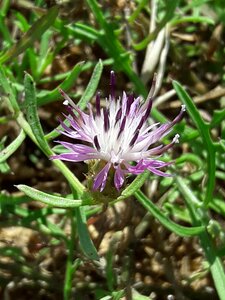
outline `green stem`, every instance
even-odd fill
[[[21,131],[17,138],[9,145],[3,150],[0,153],[0,163],[4,162],[5,161],[17,150],[24,140],[26,136],[26,135],[22,129]]]
[[[71,209],[70,213],[71,231],[70,235],[70,239],[68,243],[68,250],[69,250],[67,259],[66,268],[65,278],[64,285],[63,294],[64,292],[64,300],[68,300],[71,298],[72,282],[73,275],[75,271],[78,266],[76,263],[74,266],[73,261],[75,246],[75,238],[76,230],[75,215],[75,211]]]

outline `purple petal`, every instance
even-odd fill
[[[147,135],[149,135],[148,143],[148,147],[149,146],[152,144],[153,144],[158,141],[166,135],[171,131],[171,123],[165,123],[167,124],[163,124],[156,129],[155,129]]]
[[[129,112],[130,117],[135,117],[133,116],[137,115],[137,110],[139,105],[140,99],[140,97],[138,97],[138,99],[137,97],[131,105],[130,112],[130,114]]]
[[[164,146],[161,145],[157,147],[150,149],[149,152],[150,155],[160,155],[162,154],[171,148],[174,144],[179,142],[179,136],[177,133],[171,143],[168,144]]]
[[[125,164],[126,167],[128,172],[133,174],[136,175],[143,173],[146,168],[144,166],[143,168],[142,160],[138,162],[136,166],[131,166],[130,164],[126,163]]]
[[[183,116],[183,114],[185,111],[185,107],[186,106],[182,105],[180,112],[174,119],[173,121],[166,124],[162,124],[160,127],[153,131],[152,130],[152,135],[150,135],[151,137],[149,141],[149,146],[154,143],[158,140],[162,138],[166,135],[171,131],[173,126],[177,123],[180,122]]]
[[[73,107],[75,104],[69,96],[60,88],[58,89],[61,94],[66,101],[65,100],[64,105],[69,105],[69,104]]]
[[[93,185],[93,190],[96,190],[100,188],[100,192],[102,192],[102,191],[105,187],[108,174],[109,170],[111,166],[111,163],[108,162],[105,166],[95,177]]]
[[[126,108],[127,102],[127,96],[125,92],[123,92],[122,101],[121,107],[122,109],[122,114],[125,115]]]
[[[132,94],[130,95],[129,95],[127,100],[126,107],[126,114],[128,117],[130,110],[132,102],[133,104],[134,99],[134,95]]]
[[[129,164],[125,164],[128,171],[129,172],[135,175],[141,174],[142,173],[147,169],[153,173],[156,173],[157,172],[161,174],[167,174],[165,175],[158,175],[161,176],[172,176],[172,175],[164,173],[156,169],[164,167],[171,165],[172,163],[173,162],[168,162],[168,163],[157,160],[149,160],[145,159],[147,160],[140,160],[136,166],[130,166]]]
[[[172,162],[165,162],[157,160],[143,160],[142,162],[142,166],[146,168],[152,167],[153,168],[160,168],[168,166],[174,163]]]
[[[58,117],[58,121],[59,121],[61,126],[65,131],[69,132],[73,132],[73,130],[69,127],[59,118]]]
[[[171,174],[165,173],[157,169],[149,167],[148,170],[155,174],[155,175],[165,177],[172,177],[175,175]]]
[[[98,157],[97,155],[93,154],[88,154],[72,153],[62,153],[64,154],[54,155],[49,158],[53,160],[56,159],[58,159],[67,161],[78,162],[93,159],[97,159]]]
[[[86,128],[84,124],[81,126],[78,125],[75,120],[69,120],[71,125],[75,130],[76,131],[71,131],[76,133],[76,138],[78,138],[84,141],[91,142],[92,142],[92,137],[90,137],[90,133],[86,130]],[[74,136],[74,133],[73,134]]]
[[[70,105],[73,110],[74,108],[83,120],[85,124],[86,119],[87,121],[89,117],[89,116],[80,109],[73,101],[63,90],[59,88],[59,90],[61,94],[64,98],[65,99],[64,103],[67,107],[68,106]]]
[[[126,117],[125,115],[121,123],[119,132],[117,136],[117,140],[119,138],[121,134],[125,127],[127,117],[126,119]]]
[[[86,145],[80,144],[76,144],[60,141],[56,141],[65,147],[66,148],[70,150],[74,151],[74,153],[81,154],[92,154],[96,153],[96,150],[92,147]]]
[[[151,111],[153,101],[152,98],[150,98],[148,103],[147,104],[147,108],[144,115],[144,120],[146,121],[148,118]]]
[[[122,113],[122,109],[120,108],[117,112],[115,120],[115,124],[121,119]]]
[[[132,147],[135,143],[138,137],[139,133],[139,129],[138,129],[133,136],[129,144],[130,147]]]
[[[69,116],[65,116],[67,115],[63,114],[69,121],[74,121],[72,120],[76,121],[78,127],[82,126],[83,122],[81,118],[78,118],[77,114],[76,116],[71,106],[67,105],[66,108],[69,113]]]
[[[144,116],[143,116],[140,121],[136,129],[136,130],[140,130],[142,127],[145,121]]]
[[[122,186],[124,182],[124,170],[122,170],[120,166],[119,164],[115,172],[114,179],[114,183],[117,190],[119,190]]]
[[[74,139],[80,139],[80,135],[74,131],[70,133],[68,133],[65,131],[59,131],[61,130],[57,131],[64,135]]]
[[[78,121],[78,119],[76,118],[70,119],[69,116],[66,116],[67,120],[69,121],[71,126],[77,131],[81,130],[81,129],[83,126],[83,122]]]

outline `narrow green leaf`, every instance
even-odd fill
[[[68,240],[66,235],[64,231],[57,225],[51,222],[46,218],[38,218],[35,223],[34,228],[37,227],[37,230],[49,235],[58,239],[61,239],[65,241],[65,243],[68,243]],[[24,225],[24,223],[22,219],[21,224],[22,226],[26,225],[26,222]]]
[[[19,262],[25,263],[25,258],[23,256],[22,248],[13,247],[11,246],[7,246],[5,247],[1,246],[0,251],[0,253],[1,257],[5,256],[12,257],[12,259],[18,263]]]
[[[82,96],[77,105],[82,109],[82,110],[86,108],[87,104],[91,99],[94,95],[98,86],[101,76],[103,69],[103,65],[101,60],[99,60],[93,71],[91,78]]]
[[[10,173],[11,170],[10,167],[7,162],[3,161],[4,162],[0,163],[0,173],[4,173],[5,174]],[[4,143],[6,138],[2,138],[4,139],[0,140],[0,151],[2,151],[3,150],[4,152]]]
[[[185,104],[190,115],[192,119],[201,133],[204,135],[206,130],[206,125],[202,119],[202,118],[198,110],[190,96],[187,93],[183,88],[177,81],[173,81],[173,85],[175,90],[176,90],[177,94],[181,101]]]
[[[69,71],[66,72],[49,76],[40,78],[39,83],[41,84],[52,83],[56,81],[61,81],[63,80],[70,75],[71,72]]]
[[[90,42],[92,42],[98,39],[101,34],[100,32],[87,25],[78,22],[73,25],[69,25],[66,27],[70,33],[71,34],[76,35],[76,38],[80,38],[83,40],[87,40]]]
[[[29,48],[25,54],[23,58],[24,63],[26,62],[24,61],[29,61],[29,65],[30,65],[31,72],[34,78],[37,78],[38,70],[39,63],[40,63],[36,53],[34,49],[35,48]]]
[[[81,207],[76,209],[77,225],[77,227],[81,248],[86,256],[90,259],[93,260],[99,260],[99,257],[96,249],[90,237],[87,226],[86,220],[86,216],[85,211],[83,207]]]
[[[180,157],[176,159],[176,165],[182,163],[189,161],[190,162],[195,165],[199,168],[202,168],[203,164],[203,162],[201,158],[197,155],[192,153],[185,153],[180,156]]]
[[[49,44],[51,40],[53,33],[53,31],[51,30],[49,30],[45,32],[42,36],[40,44],[39,58],[41,61],[44,60],[49,50],[50,45]],[[42,62],[41,64],[43,64]]]
[[[0,63],[5,62],[12,58],[16,57],[23,52],[33,44],[35,40],[39,39],[42,35],[54,22],[58,14],[59,10],[58,6],[54,6],[49,9],[47,13],[35,22],[32,26],[23,36],[18,43],[17,43],[4,54],[0,57]]]
[[[101,9],[100,8],[99,3],[95,0],[86,0],[87,3],[90,8],[91,8],[92,12],[97,20],[101,27],[105,29],[107,25],[107,21],[106,20]]]
[[[2,192],[1,194],[0,192],[0,207],[2,204],[2,206],[6,205],[7,206],[14,206],[18,204],[25,203],[31,200],[26,196],[17,196],[17,197],[10,195],[6,194]]]
[[[191,224],[191,221],[190,216],[187,210],[187,209],[182,208],[181,206],[174,203],[171,203],[167,202],[163,205],[163,209],[169,212],[170,214],[171,215],[177,219],[175,220],[178,220],[186,222]]]
[[[15,22],[19,29],[24,33],[28,31],[30,27],[29,21],[27,20],[23,14],[18,11],[15,11],[14,13],[16,18]]]
[[[214,111],[212,119],[210,123],[210,128],[213,128],[217,126],[223,121],[225,120],[225,109],[221,109],[223,110],[218,110]]]
[[[61,99],[61,96],[59,92],[59,88],[60,88],[65,91],[66,91],[72,87],[74,84],[75,86],[75,82],[82,69],[84,62],[79,62],[81,63],[76,64],[72,71],[69,74],[66,78],[58,87],[51,91],[52,92],[47,91],[45,95],[42,96],[40,95],[37,96],[37,102],[39,106],[50,103],[57,100]]]
[[[172,221],[163,214],[158,207],[151,202],[151,200],[146,197],[141,191],[137,191],[136,193],[135,191],[135,196],[140,203],[156,218],[158,219],[158,221],[168,229],[180,236],[188,237],[189,236],[194,236],[199,234],[205,230],[205,226],[193,227],[186,227],[179,225]]]
[[[51,83],[55,81],[61,81],[65,79],[71,72],[72,71],[68,71],[68,72],[57,74],[56,74],[52,76],[48,76],[40,79],[39,82],[40,83],[47,83],[51,82]],[[82,67],[82,72],[90,69],[91,68],[96,66],[96,62],[94,61],[87,61]],[[114,60],[110,58],[102,61],[103,65],[105,66],[112,65],[113,61]]]
[[[1,3],[0,12],[1,16],[5,17],[10,7],[10,0],[5,0],[1,1]]]
[[[44,218],[39,218],[41,219],[37,220],[40,221],[41,224],[46,225],[47,228],[51,231],[51,235],[56,237],[61,238],[65,240],[67,240],[66,234],[64,230],[62,228],[61,229],[59,225],[55,224]],[[43,220],[43,219],[44,219],[44,223]]]
[[[191,10],[194,9],[196,10],[198,7],[203,6],[203,5],[209,3],[207,2],[211,2],[211,0],[192,0],[191,2],[187,2],[187,3],[182,9],[182,11],[186,12]],[[199,10],[196,11],[199,12]]]
[[[200,114],[191,98],[183,88],[177,81],[173,81],[173,85],[175,90],[176,90],[177,94],[181,101],[185,104],[190,115],[193,121],[198,129],[202,139],[202,141],[207,151],[207,167],[208,181],[207,188],[204,201],[206,205],[210,202],[213,196],[213,193],[215,185],[215,173],[216,169],[215,158],[215,147],[211,138],[209,129],[210,129],[208,125],[204,122]]]
[[[59,208],[45,207],[40,209],[34,210],[29,210],[29,214],[28,216],[23,218],[23,224],[29,224],[34,221],[38,219],[39,218],[43,218],[53,214],[61,215],[65,215],[66,211],[65,209]],[[29,200],[30,202],[30,199]]]
[[[9,102],[10,102],[9,108],[10,108],[11,105],[13,109],[10,109],[12,112],[13,113],[17,113],[19,110],[19,106],[16,99],[15,92],[11,86],[10,85],[6,76],[4,69],[0,63],[0,84],[2,87],[5,93],[7,94]]]
[[[187,22],[196,23],[202,23],[206,24],[213,25],[215,24],[214,20],[208,17],[198,16],[185,16],[178,19],[175,19],[171,21],[171,26],[175,26],[182,23],[189,23]]]
[[[145,6],[148,2],[148,0],[141,0],[141,2],[140,0],[138,4],[137,2],[137,7],[131,15],[129,16],[128,21],[128,22],[132,24],[136,19],[140,13],[141,11]]]
[[[36,58],[38,62],[37,70],[36,71],[38,80],[42,75],[47,66],[53,61],[54,57],[53,53],[51,52],[52,50],[50,44],[51,38],[53,34],[53,31],[49,30],[42,35],[40,46],[39,56],[37,57]]]
[[[9,174],[11,172],[10,165],[9,167],[8,163],[4,162],[5,163],[1,163],[0,166],[0,173],[7,174]]]
[[[20,206],[15,205],[9,206],[7,204],[6,208],[7,206],[7,211],[8,211],[15,215],[16,216],[23,217],[21,218],[27,217],[29,216],[29,212],[28,209],[26,209]],[[16,223],[18,224],[22,224],[22,220],[15,220],[15,225]],[[4,208],[4,205],[3,206]]]
[[[219,142],[219,146],[221,147],[224,152],[225,150],[225,140],[221,139]]]
[[[0,163],[1,163],[7,160],[20,146],[24,140],[26,136],[26,135],[22,129],[20,133],[18,136],[13,142],[0,152]]]
[[[0,173],[7,174],[11,172],[10,166],[7,164],[9,163],[3,162],[1,163],[0,164]]]
[[[2,38],[2,40],[6,43],[7,41],[7,47],[12,44],[13,40],[12,42],[12,37],[9,30],[8,26],[4,23],[6,23],[6,18],[1,13],[1,8],[0,10],[0,31]]]
[[[219,214],[223,216],[225,216],[225,204],[224,199],[215,198],[214,196],[213,201],[210,202],[209,207],[211,208]]]
[[[105,270],[106,274],[106,280],[108,288],[110,291],[114,291],[113,290],[116,285],[116,280],[113,266],[114,264],[114,259],[115,253],[113,251],[113,247],[110,247],[106,255],[106,260],[107,262]]]
[[[210,267],[210,269],[216,289],[220,300],[225,300],[225,278],[224,267],[223,263],[218,255],[217,251],[215,248],[215,242],[213,241],[212,240],[207,232],[202,232],[199,237],[201,242],[202,248],[204,249],[205,255]]]
[[[120,201],[121,200],[129,197],[133,195],[137,190],[141,188],[141,187],[147,179],[149,176],[150,172],[147,170],[141,174],[137,176],[131,184],[127,187],[125,189],[117,199],[116,201]]]
[[[25,101],[24,106],[27,116],[28,122],[37,141],[41,148],[47,156],[48,155],[52,155],[52,152],[47,143],[45,139],[43,130],[42,129],[37,111],[37,105],[36,100],[37,102],[36,95],[36,90],[34,84],[33,78],[27,73],[26,72],[24,80],[25,92]]]
[[[196,208],[197,208],[202,206],[202,202],[200,201],[189,187],[185,182],[184,179],[179,176],[175,176],[174,179],[176,181],[178,188],[184,197],[186,203],[190,211],[194,210],[195,212]]]
[[[82,205],[82,201],[80,200],[72,200],[65,198],[57,196],[54,196],[50,194],[42,192],[31,187],[25,185],[21,185],[21,184],[16,186],[19,190],[23,192],[32,199],[35,200],[39,201],[48,205],[61,208],[71,208],[78,207]]]

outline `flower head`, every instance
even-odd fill
[[[124,182],[126,174],[142,174],[146,169],[157,175],[166,177],[171,175],[163,172],[160,169],[172,163],[166,163],[155,158],[158,157],[178,142],[179,134],[176,135],[170,144],[166,145],[154,145],[171,131],[173,126],[180,121],[185,110],[185,106],[181,106],[181,111],[173,121],[161,125],[157,123],[149,125],[148,120],[152,105],[153,93],[151,92],[146,101],[143,104],[140,97],[135,98],[132,94],[127,96],[125,91],[120,99],[116,99],[115,94],[115,76],[112,70],[110,81],[111,92],[103,109],[100,105],[100,94],[97,93],[95,104],[95,109],[89,105],[89,113],[82,112],[79,108],[62,90],[60,91],[65,100],[64,102],[70,115],[65,117],[70,122],[70,127],[61,122],[62,129],[61,133],[71,138],[82,141],[82,143],[72,143],[61,141],[58,142],[70,152],[52,156],[52,159],[58,159],[68,161],[76,162],[92,160],[97,160],[102,162],[102,168],[94,176],[93,189],[102,191],[105,187],[110,169],[113,173],[114,179],[114,184],[117,190],[121,188]]]

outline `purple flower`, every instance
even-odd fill
[[[166,177],[171,175],[159,170],[171,164],[171,162],[166,163],[155,158],[160,156],[177,142],[179,138],[178,133],[169,145],[159,145],[151,147],[169,133],[174,125],[180,121],[185,110],[185,106],[181,106],[181,111],[173,121],[160,125],[156,123],[149,126],[148,119],[151,109],[153,96],[149,96],[147,100],[142,104],[140,96],[136,98],[132,95],[127,96],[124,91],[122,98],[116,99],[115,94],[115,76],[113,70],[111,73],[110,85],[111,89],[109,97],[106,101],[104,109],[100,107],[100,94],[97,93],[95,105],[95,109],[89,105],[89,114],[82,112],[63,91],[60,91],[65,100],[65,104],[69,113],[66,117],[70,124],[70,128],[60,120],[63,130],[61,133],[73,139],[77,139],[85,143],[73,143],[57,141],[62,145],[70,152],[52,156],[51,158],[75,162],[91,160],[97,160],[101,161],[102,168],[94,176],[93,189],[103,191],[106,185],[108,174],[113,174],[114,178],[114,184],[117,190],[121,188],[125,179],[125,175],[130,173],[137,175],[145,171],[146,169],[157,175]]]

